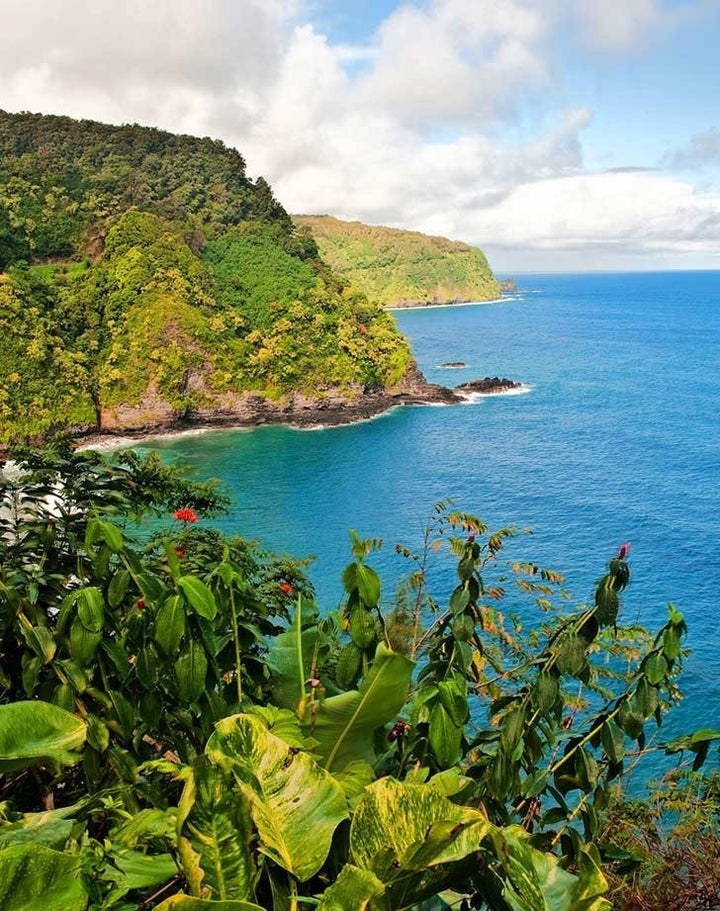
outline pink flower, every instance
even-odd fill
[[[198,518],[194,510],[190,508],[182,508],[175,511],[174,516],[175,519],[186,523],[197,523]]]
[[[629,542],[627,542],[620,545],[617,557],[617,559],[625,561],[630,551],[631,545]]]

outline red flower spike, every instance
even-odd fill
[[[194,510],[190,508],[182,508],[175,511],[174,516],[175,519],[186,523],[197,523],[198,518]]]
[[[288,596],[293,593],[293,587],[290,583],[286,582],[279,583],[279,588],[284,594]]]
[[[628,542],[620,545],[619,551],[618,552],[617,559],[622,560],[626,560],[631,548],[631,544]]]

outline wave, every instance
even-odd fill
[[[475,392],[465,393],[457,391],[464,401],[459,404],[480,404],[484,399],[498,397],[524,395],[530,393],[533,387],[524,384],[519,387],[508,389],[504,391],[487,393]]]

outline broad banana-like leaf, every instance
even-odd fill
[[[305,682],[310,675],[314,652],[318,636],[317,613],[308,606],[300,599],[291,624],[287,630],[276,637],[266,659],[272,675],[273,697],[274,704],[297,712],[306,692]]]
[[[386,777],[367,787],[355,810],[350,831],[351,858],[356,865],[372,871],[382,882],[387,883],[409,871],[421,872],[430,867],[461,860],[478,849],[481,841],[493,827],[483,814],[476,809],[455,805],[430,784],[408,784]]]
[[[243,901],[227,900],[215,901],[202,899],[185,895],[176,895],[164,901],[154,911],[266,911],[262,907],[252,903]]]
[[[371,872],[346,863],[335,881],[322,895],[317,911],[364,911],[368,908],[369,902],[383,894],[385,885]]]
[[[172,879],[177,873],[177,867],[172,857],[168,854],[149,855],[136,850],[126,849],[113,854],[113,860],[115,869],[110,873],[116,884],[110,891],[105,900],[109,906],[118,901],[130,891],[152,889]]]
[[[0,849],[11,845],[28,844],[43,845],[47,847],[62,850],[71,834],[76,823],[71,817],[78,812],[79,806],[75,805],[60,809],[22,814],[22,818],[18,821],[0,826]]]
[[[0,772],[6,772],[43,763],[53,765],[73,765],[82,758],[78,751],[84,744],[86,737],[86,725],[82,720],[53,704],[37,701],[21,701],[0,706]]]
[[[527,832],[517,826],[493,830],[492,838],[496,853],[505,870],[503,897],[513,911],[610,911],[611,903],[603,897],[607,890],[607,883],[599,867],[588,852],[584,851],[580,857],[580,874],[575,875],[562,869],[553,855],[544,853],[532,847],[528,842]]]
[[[220,720],[207,744],[206,753],[210,760],[234,774],[243,793],[250,802],[252,815],[259,834],[259,849],[301,881],[307,880],[319,870],[327,857],[335,828],[349,814],[341,786],[307,754],[292,749],[283,741],[270,733],[258,718],[240,714]]]
[[[313,712],[301,718],[304,729],[317,743],[317,754],[327,770],[341,770],[354,759],[373,763],[376,757],[373,742],[373,733],[379,727],[396,718],[405,704],[414,663],[405,657],[392,651],[381,643],[378,647],[371,667],[358,689],[328,698],[316,705]]]
[[[88,896],[83,887],[80,876],[78,856],[64,854],[40,845],[16,845],[0,850],[0,907],[5,911],[85,911],[88,903]]]
[[[254,883],[255,871],[251,856],[252,829],[247,801],[239,791],[232,787],[227,775],[202,755],[194,764],[192,777],[187,783],[183,793],[180,826],[180,856],[191,891],[210,890],[210,897],[215,899],[248,901],[254,898]]]

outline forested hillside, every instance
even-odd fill
[[[401,380],[412,362],[408,346],[389,315],[337,277],[318,257],[317,248],[306,232],[298,231],[264,179],[249,180],[242,155],[221,143],[137,126],[116,127],[62,117],[0,112],[0,373],[0,443],[70,427],[147,428],[222,414],[229,420],[245,413],[249,395],[280,403],[296,392],[309,396],[357,396],[367,389],[385,389]]]
[[[459,301],[482,301],[499,298],[500,288],[482,251],[477,248],[441,237],[432,237],[420,233],[343,221],[327,216],[292,216],[295,223],[309,231],[317,244],[321,256],[330,266],[371,299],[388,306],[411,303],[443,303]]]

